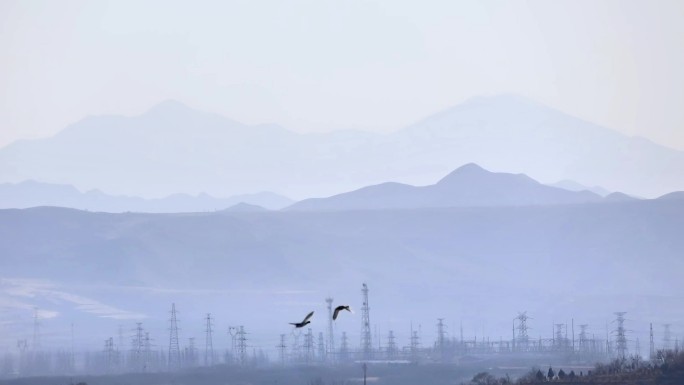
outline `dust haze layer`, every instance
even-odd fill
[[[526,174],[545,183],[568,179],[587,185],[600,185],[607,189],[645,197],[654,197],[677,190],[684,190],[684,152],[663,147],[642,138],[627,136],[573,117],[518,96],[477,97],[390,134],[374,134],[356,131],[343,131],[321,134],[298,134],[273,124],[249,126],[215,114],[196,111],[176,102],[164,102],[142,115],[133,117],[111,116],[90,117],[72,125],[50,139],[15,142],[0,150],[0,181],[15,183],[30,179],[42,182],[70,184],[82,190],[99,189],[107,193],[157,197],[177,193],[197,194],[203,191],[217,197],[260,191],[272,191],[298,199],[331,195],[390,180],[417,185],[432,183],[458,166],[473,162],[492,170]]]

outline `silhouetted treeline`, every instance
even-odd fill
[[[568,372],[560,368],[556,369],[549,367],[547,371],[535,368],[525,376],[518,380],[516,384],[535,384],[547,382],[570,384],[592,384],[599,385],[604,384],[641,385],[651,384],[658,385],[679,385],[684,384],[684,351],[660,350],[652,360],[644,361],[638,356],[616,359],[608,363],[597,363],[593,370],[578,375],[572,371]],[[498,379],[481,375],[470,382],[479,385],[494,385],[510,383],[502,378]],[[487,381],[482,382],[485,377]]]

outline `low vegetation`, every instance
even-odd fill
[[[475,375],[468,385],[495,385],[516,384],[521,385],[545,383],[559,383],[571,385],[578,384],[588,384],[597,385],[610,384],[633,385],[679,385],[684,384],[684,352],[678,351],[658,351],[654,360],[646,361],[636,357],[617,359],[609,363],[598,363],[593,370],[578,374],[571,370],[567,372],[561,368],[555,369],[551,367],[546,370],[535,368],[514,383],[508,377],[498,378],[486,372],[482,372]]]

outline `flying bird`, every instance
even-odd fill
[[[335,308],[333,315],[333,320],[337,320],[336,319],[338,316],[340,311],[345,310],[346,310],[353,313],[351,310],[349,305],[340,305]]]
[[[301,328],[305,326],[310,323],[310,318],[313,316],[314,312],[315,311],[312,311],[306,316],[302,322],[298,323],[290,323],[290,324],[295,326],[295,328]]]

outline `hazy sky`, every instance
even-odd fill
[[[144,1],[5,1],[0,2],[0,146],[17,139],[49,136],[85,116],[96,114],[136,114],[163,100],[173,98],[200,109],[215,111],[246,123],[277,122],[297,131],[326,131],[345,128],[383,131],[398,128],[478,94],[519,93],[575,115],[633,135],[639,135],[684,151],[684,2],[680,1],[384,1]]]

